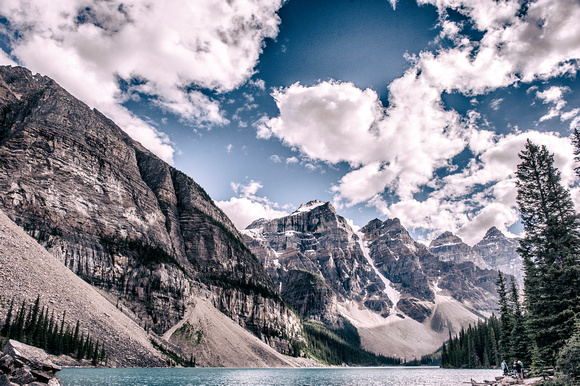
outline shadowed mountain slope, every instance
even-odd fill
[[[110,120],[73,97],[47,76],[33,75],[27,69],[19,67],[0,67],[0,208],[58,260],[87,282],[125,298],[128,305],[144,326],[161,335],[180,321],[195,297],[205,297],[221,312],[281,352],[289,352],[292,339],[300,339],[301,330],[298,319],[281,301],[267,272],[242,241],[242,237],[227,217],[193,180],[164,162],[133,140]]]

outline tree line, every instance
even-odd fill
[[[389,357],[382,355],[378,355],[362,349],[360,341],[360,337],[356,328],[347,320],[342,318],[342,328],[331,329],[326,327],[320,323],[312,321],[304,321],[303,326],[303,330],[307,345],[299,347],[296,351],[304,350],[308,351],[309,355],[322,363],[329,365],[340,365],[344,364],[352,366],[371,366],[402,365],[401,358]]]
[[[16,310],[13,298],[10,302],[3,326],[0,330],[0,336],[44,349],[48,353],[56,355],[68,355],[80,361],[84,359],[90,360],[94,366],[107,362],[107,356],[104,344],[81,331],[80,323],[78,319],[74,328],[66,321],[66,311],[59,317],[55,316],[54,310],[46,306],[40,306],[40,296],[35,302],[27,306],[24,300]]]
[[[462,328],[458,335],[453,338],[450,333],[448,342],[444,344],[441,349],[441,367],[448,368],[487,368],[500,366],[502,358],[498,343],[498,335],[500,331],[500,323],[497,317],[493,315],[485,321],[480,320],[475,326],[469,325],[468,329]]]
[[[500,273],[498,277],[497,286],[499,298],[499,319],[494,317],[464,331],[444,345],[444,366],[460,367],[485,366],[484,352],[478,351],[476,340],[482,330],[493,330],[497,339],[499,357],[509,361],[516,359],[531,365],[532,371],[539,374],[548,369],[554,369],[564,384],[580,383],[580,216],[576,213],[570,192],[562,184],[561,172],[554,166],[554,157],[545,146],[539,146],[528,140],[519,155],[521,161],[516,170],[517,203],[526,235],[520,241],[518,252],[523,260],[525,274],[523,291],[524,295],[523,305],[519,301],[519,292],[513,278],[508,286],[506,278]],[[580,134],[576,129],[573,136],[575,161],[580,162]],[[490,358],[488,352],[487,357],[490,366],[498,365],[497,358]],[[580,166],[574,170],[580,178]],[[493,342],[487,333],[489,347]]]

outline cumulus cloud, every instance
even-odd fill
[[[570,185],[575,182],[573,154],[570,140],[553,133],[521,132],[516,126],[510,134],[499,135],[480,127],[487,125],[480,113],[471,109],[464,117],[443,105],[442,93],[459,93],[472,97],[502,88],[577,72],[580,54],[580,3],[574,0],[540,0],[528,3],[525,10],[518,1],[470,0],[423,0],[418,3],[436,5],[440,16],[441,38],[451,39],[451,46],[434,52],[425,51],[409,58],[410,68],[388,86],[388,108],[383,107],[374,90],[360,90],[350,82],[326,81],[307,87],[298,83],[286,88],[275,90],[272,95],[279,109],[279,116],[261,119],[256,126],[259,139],[279,138],[286,145],[301,152],[303,157],[333,164],[347,161],[351,169],[331,188],[336,206],[365,203],[374,206],[388,217],[399,217],[405,226],[436,234],[445,230],[456,231],[471,243],[478,241],[492,224],[505,231],[518,220],[515,204],[515,184],[513,174],[519,161],[518,154],[527,138],[541,145],[545,144],[554,154],[565,184]],[[565,102],[562,97],[567,89],[555,87],[536,93],[537,97],[552,107],[549,114],[571,121],[571,126],[580,124],[577,110],[564,111]],[[451,160],[465,151],[477,156],[466,166],[457,171]],[[467,24],[483,32],[483,37],[475,42],[462,32]],[[465,23],[450,22],[447,12],[451,8],[468,17]],[[414,195],[427,188],[427,197],[419,200]],[[497,109],[502,101],[496,98],[489,107]],[[383,196],[389,191],[388,202]]]
[[[185,122],[198,125],[210,125],[227,123],[218,103],[190,86],[205,88],[220,92],[234,89],[252,76],[265,39],[277,36],[279,21],[276,11],[281,7],[282,0],[241,0],[234,2],[210,1],[197,2],[175,1],[169,6],[164,3],[139,0],[117,1],[78,0],[49,2],[42,1],[16,0],[0,3],[0,15],[8,20],[12,38],[10,55],[33,71],[48,75],[88,104],[99,109],[118,123],[134,137],[166,160],[171,161],[173,154],[172,146],[164,135],[123,108],[122,104],[131,92],[148,95],[161,108],[178,116]],[[127,91],[121,89],[119,79],[133,86]],[[6,64],[9,58],[4,52],[0,60]],[[259,88],[264,86],[259,80],[254,83]]]
[[[266,197],[261,197],[256,194],[263,187],[261,183],[251,180],[248,184],[244,184],[232,182],[231,185],[232,189],[237,196],[223,201],[217,201],[216,203],[227,215],[238,229],[244,229],[254,221],[263,218],[269,219],[283,217],[289,214],[276,203],[272,202]]]

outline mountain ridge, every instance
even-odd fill
[[[357,232],[350,227],[345,219],[338,215],[330,203],[314,200],[302,205],[290,215],[270,220],[258,219],[242,231],[245,241],[262,262],[289,302],[303,317],[326,322],[330,325],[344,315],[358,328],[364,348],[386,355],[422,355],[436,350],[438,345],[448,338],[448,332],[456,333],[460,329],[495,311],[497,299],[496,287],[497,271],[490,269],[472,249],[451,233],[444,233],[436,246],[458,244],[468,256],[440,257],[422,244],[415,241],[401,224],[400,219],[372,220]],[[299,290],[288,288],[288,278],[305,281],[305,271],[320,277],[316,285],[304,286]],[[401,337],[411,330],[422,337],[425,349],[418,349]],[[296,270],[300,270],[302,279],[296,279]],[[445,243],[446,238],[451,238],[455,243]],[[328,287],[332,288],[333,294],[322,289]],[[304,312],[305,304],[310,304],[308,312]],[[334,245],[335,249],[329,249],[327,245]],[[420,345],[420,339],[414,343]]]
[[[301,328],[297,317],[284,305],[264,268],[243,242],[240,233],[202,188],[190,178],[164,162],[133,140],[109,119],[75,98],[48,77],[33,74],[24,67],[0,67],[0,208],[62,263],[87,282],[127,298],[131,309],[146,327],[160,335],[179,322],[194,305],[196,297],[207,298],[213,306],[281,352],[290,353],[292,340],[301,339]]]

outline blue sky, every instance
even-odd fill
[[[231,0],[176,0],[170,5],[139,0],[115,1],[76,0],[57,2],[15,0],[0,3],[0,64],[22,65],[56,80],[74,95],[112,118],[131,136],[200,183],[240,229],[256,218],[281,216],[313,198],[332,202],[339,213],[361,227],[374,218],[399,218],[415,237],[425,242],[450,229],[471,244],[480,240],[491,225],[511,234],[521,233],[515,202],[515,168],[526,138],[549,147],[576,203],[580,203],[569,134],[580,125],[580,99],[578,74],[580,53],[580,3],[576,0],[501,1],[487,0],[421,0],[417,1],[341,0]]]

